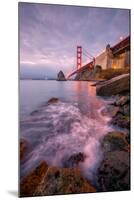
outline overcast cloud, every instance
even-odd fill
[[[76,46],[81,45],[91,54],[95,56],[103,50],[108,42],[112,45],[119,41],[120,36],[125,37],[129,35],[129,10],[119,9],[82,7],[66,6],[55,5],[39,4],[23,3],[19,3],[20,26],[20,69],[21,77],[45,77],[43,76],[55,77],[59,70],[63,70],[66,74],[75,69],[76,65]],[[89,62],[88,58],[83,58],[83,63]]]

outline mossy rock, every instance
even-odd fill
[[[41,181],[45,174],[48,168],[48,166],[46,162],[44,161],[25,177],[21,180],[20,187],[20,197],[27,197],[34,196],[34,193],[37,187]]]
[[[126,139],[126,137],[124,133],[120,132],[109,132],[111,133],[107,133],[109,134],[105,136],[102,142],[102,146],[105,152],[112,151],[120,150],[129,151],[129,145]]]
[[[22,179],[20,186],[20,196],[23,197],[41,196],[48,195],[65,194],[84,193],[89,193],[96,192],[96,190],[90,183],[90,182],[85,179],[82,175],[79,169],[75,168],[63,168],[53,167],[49,167],[45,161],[44,161],[32,171],[32,172]]]
[[[65,168],[49,167],[49,168],[46,174],[37,188],[34,194],[36,196],[52,195],[63,194],[61,195],[68,194],[72,194],[86,193],[96,192],[96,189],[85,179],[83,177],[79,169],[75,168]]]

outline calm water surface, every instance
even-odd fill
[[[57,97],[63,101],[70,102],[76,102],[86,104],[88,104],[91,97],[96,95],[95,87],[91,87],[90,85],[94,84],[91,82],[68,81],[66,82],[51,81],[37,80],[21,80],[20,83],[20,112],[21,118],[29,114],[36,109],[45,102],[49,100],[49,99],[53,97]]]

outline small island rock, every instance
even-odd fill
[[[66,79],[64,73],[61,71],[60,71],[57,76],[57,81],[66,81]]]

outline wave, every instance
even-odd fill
[[[105,101],[92,97],[87,107],[87,115],[83,114],[80,105],[77,103],[59,102],[55,104],[52,104],[41,106],[40,109],[35,112],[30,116],[20,122],[21,137],[25,138],[28,142],[30,146],[30,149],[23,164],[21,164],[21,176],[25,176],[30,170],[36,166],[44,159],[49,165],[61,167],[63,166],[63,160],[64,160],[72,155],[80,152],[84,153],[85,157],[84,162],[81,162],[78,167],[82,170],[83,174],[91,181],[93,181],[95,176],[96,170],[101,160],[103,155],[101,149],[100,140],[112,129],[108,126],[108,122],[110,119],[110,117],[101,115],[101,111],[106,105]]]

